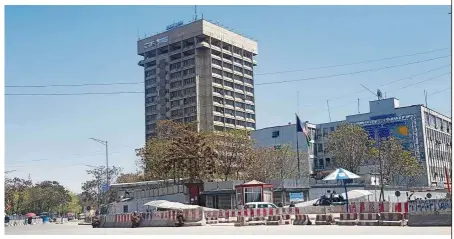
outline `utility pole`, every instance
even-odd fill
[[[108,154],[108,141],[105,141],[93,138],[88,138],[90,139],[105,146],[105,150],[106,164],[106,188],[107,186],[106,192],[109,189],[110,185],[109,165]],[[107,197],[106,196],[106,205],[108,201]]]

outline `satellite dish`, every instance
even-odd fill
[[[430,199],[432,197],[431,193],[427,193],[426,196],[426,197]]]
[[[382,93],[380,89],[379,90],[378,88],[377,93],[378,100],[380,100],[384,97],[382,97]]]

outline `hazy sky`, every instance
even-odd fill
[[[198,11],[204,18],[216,21],[229,28],[258,40],[259,50],[257,61],[255,83],[261,83],[314,78],[310,80],[256,86],[257,128],[294,123],[294,113],[298,111],[296,96],[300,92],[300,118],[316,123],[329,122],[326,100],[331,99],[330,103],[332,120],[342,120],[347,115],[357,113],[357,98],[360,98],[360,112],[368,112],[368,100],[375,98],[370,92],[362,92],[362,84],[374,91],[379,88],[389,96],[399,97],[401,105],[423,104],[425,88],[429,93],[428,106],[446,115],[451,115],[450,90],[432,94],[450,87],[450,75],[429,79],[450,72],[450,47],[450,6],[366,6],[340,6],[226,7],[199,6]],[[139,31],[141,37],[163,31],[167,25],[180,20],[187,22],[193,17],[194,6],[36,6],[6,6],[6,47],[6,85],[35,85],[134,82],[143,81],[143,68],[139,67],[136,43]],[[93,137],[109,141],[110,164],[123,167],[125,172],[132,172],[136,170],[134,149],[144,144],[144,94],[129,94],[125,95],[44,96],[6,96],[6,170],[18,170],[9,176],[32,177],[34,181],[57,180],[72,190],[79,192],[81,183],[88,178],[85,173],[86,165],[105,165],[103,146],[87,139]],[[6,93],[61,93],[143,91],[143,84],[135,85],[74,87],[26,88],[6,88]],[[429,51],[434,52],[347,66],[286,73],[266,74],[276,72],[299,70],[367,61]],[[420,63],[355,74],[348,73],[405,64],[416,61],[425,61]],[[404,78],[436,68],[440,69],[411,78]],[[333,78],[323,76],[344,74]],[[397,83],[380,86],[400,79]]]

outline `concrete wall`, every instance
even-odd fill
[[[419,200],[409,201],[409,215],[408,226],[452,226],[452,203],[451,199],[435,199],[431,200]]]

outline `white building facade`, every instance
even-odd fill
[[[313,151],[314,153],[313,143],[308,147],[306,139],[302,132],[297,132],[296,124],[287,124],[289,125],[278,126],[265,128],[256,130],[251,132],[251,138],[255,141],[255,145],[259,147],[278,147],[284,145],[288,145],[294,150],[300,149],[298,150],[303,153],[308,153],[308,158],[303,158],[304,156],[301,157],[300,160],[308,160],[309,162],[310,169],[314,168],[313,167],[314,157]],[[315,135],[316,125],[311,123],[307,123],[307,125],[311,139],[314,139]],[[298,147],[297,146],[297,137],[298,139]]]
[[[422,186],[432,186],[443,187],[446,182],[446,176],[445,171],[451,172],[452,151],[452,142],[451,138],[452,130],[451,118],[430,109],[422,105],[416,105],[400,107],[398,99],[394,98],[388,98],[369,102],[370,112],[362,114],[351,115],[347,116],[345,121],[325,123],[316,125],[316,130],[314,150],[315,159],[314,164],[314,170],[328,172],[334,168],[332,164],[333,160],[330,155],[326,152],[326,145],[329,134],[335,130],[337,126],[343,123],[353,123],[362,126],[368,133],[370,138],[378,140],[380,138],[391,136],[395,137],[403,141],[404,148],[412,153],[425,168],[426,174],[422,176],[419,182]],[[370,167],[363,167],[362,173],[370,173]]]

